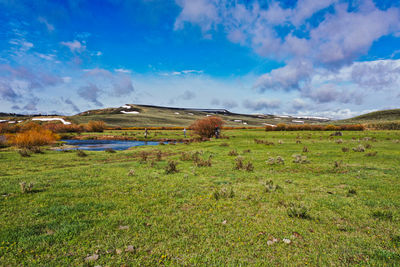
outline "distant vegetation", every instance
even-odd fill
[[[334,126],[336,125],[314,125],[304,124],[300,125],[286,124],[279,124],[275,126],[277,127],[269,126],[265,127],[266,131],[361,131],[365,129],[364,125],[358,124],[353,124]]]

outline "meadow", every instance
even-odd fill
[[[85,152],[44,150],[25,158],[12,148],[0,149],[0,266],[25,265],[34,266],[75,265],[104,266],[209,265],[347,266],[351,265],[400,266],[400,131],[343,131],[343,136],[330,136],[335,132],[319,131],[267,132],[262,129],[222,131],[223,138],[206,141],[137,147],[124,151]],[[158,131],[157,137],[151,131],[149,138],[178,138],[183,135],[180,131]],[[98,134],[142,136],[144,131],[106,131]]]

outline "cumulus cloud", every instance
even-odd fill
[[[220,100],[215,98],[211,100],[211,105],[219,107],[222,107],[228,109],[234,108],[239,106],[237,102],[233,100]]]
[[[119,96],[124,96],[129,94],[133,92],[134,90],[134,86],[133,88],[131,77],[127,75],[121,75],[117,77],[114,77],[113,82],[114,83],[113,90],[114,95]]]
[[[269,73],[265,74],[260,77],[255,85],[255,87],[260,89],[262,92],[269,89],[278,90],[285,90],[300,89],[300,82],[306,82],[310,79],[310,75],[312,71],[312,65],[308,62],[292,62],[283,67],[273,70]]]
[[[35,97],[31,98],[30,98],[28,102],[23,108],[23,110],[36,111],[37,109],[37,105],[39,102],[39,98]]]
[[[26,87],[30,89],[39,88],[43,88],[51,86],[55,86],[64,82],[62,78],[58,76],[51,73],[29,69],[25,67],[21,66],[14,67],[7,64],[2,64],[4,65],[0,65],[0,71],[2,71],[2,78],[4,83],[11,84],[16,81],[23,81],[26,85]]]
[[[243,106],[247,109],[255,111],[266,110],[275,109],[280,107],[281,103],[279,100],[258,100],[254,101],[250,100],[244,100],[243,102]]]
[[[2,82],[0,80],[0,97],[4,100],[13,101],[19,97],[18,95],[11,87],[8,83]]]
[[[294,98],[296,99],[293,99],[291,103],[292,107],[292,109],[297,110],[301,110],[307,107],[307,103],[302,99],[298,98]]]
[[[190,100],[195,98],[196,96],[196,94],[194,92],[187,90],[180,96],[183,100]]]
[[[72,53],[76,53],[74,52],[80,53],[86,50],[86,45],[77,40],[75,40],[73,41],[61,42],[60,44],[69,48]]]
[[[189,24],[199,26],[206,38],[220,30],[224,31],[229,40],[251,48],[260,55],[267,58],[285,62],[284,66],[273,70],[259,77],[254,87],[258,88],[261,93],[270,90],[298,90],[305,96],[320,103],[335,101],[346,103],[353,102],[352,98],[356,97],[354,90],[361,90],[365,87],[378,88],[390,86],[397,81],[398,69],[392,64],[381,63],[373,66],[360,64],[352,66],[351,77],[346,77],[347,81],[357,85],[354,87],[348,86],[338,89],[316,86],[311,83],[321,70],[338,79],[340,77],[334,73],[340,72],[349,66],[362,55],[366,54],[374,42],[384,36],[395,35],[400,31],[400,8],[394,7],[383,9],[378,8],[372,0],[364,0],[348,3],[337,0],[299,0],[292,6],[283,6],[280,1],[272,0],[266,4],[256,0],[249,3],[212,0],[204,0],[198,1],[182,0],[177,2],[182,9],[175,22],[175,30],[180,30]],[[341,94],[340,98],[337,93]]]
[[[333,102],[346,103],[350,103],[361,104],[363,100],[363,96],[361,92],[359,92],[352,90],[348,90],[340,88],[335,84],[325,84],[321,86],[316,88],[311,88],[303,89],[302,95],[311,99],[318,103],[326,103]]]
[[[84,99],[90,102],[91,102],[97,106],[103,106],[103,105],[98,99],[102,90],[99,89],[96,85],[89,83],[88,85],[80,87],[78,90],[78,95]]]
[[[64,102],[65,103],[71,107],[74,112],[79,113],[80,111],[80,110],[74,102],[68,98],[63,100]]]

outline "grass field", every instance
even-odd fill
[[[351,265],[400,266],[400,131],[343,132],[343,136],[330,137],[331,132],[266,132],[262,130],[231,130],[222,133],[229,138],[197,143],[140,147],[115,153],[99,152],[87,152],[87,157],[79,157],[76,152],[49,151],[25,157],[10,149],[0,150],[0,266],[26,265],[32,266],[77,265],[126,266],[145,265],[216,265],[346,266]],[[165,169],[171,160],[177,162],[178,172],[167,174]],[[21,193],[20,182],[33,183],[32,191]],[[244,169],[236,169],[238,157],[242,157]],[[177,136],[183,133],[166,131],[159,135]],[[196,165],[191,156],[196,151],[199,158]],[[211,158],[211,166],[197,166]],[[366,152],[356,152],[351,148],[364,148]],[[144,160],[143,151],[149,152],[148,159]],[[283,158],[285,164],[279,163],[278,157]],[[343,152],[341,148],[348,148],[349,152]]]

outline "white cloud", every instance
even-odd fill
[[[82,41],[82,43],[79,41],[75,40],[73,41],[65,42],[61,42],[60,44],[65,46],[69,48],[71,52],[79,52],[77,53],[83,52],[86,48],[86,47]]]

